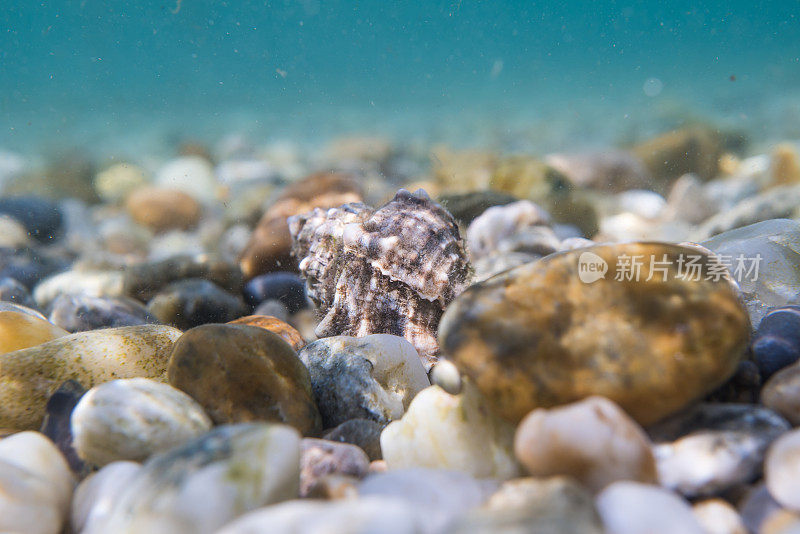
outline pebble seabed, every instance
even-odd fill
[[[382,138],[344,137],[310,153],[288,143],[257,146],[238,136],[212,145],[185,144],[168,160],[57,160],[44,164],[0,152],[0,250],[0,531],[24,533],[504,533],[800,533],[800,289],[800,142],[750,149],[739,135],[695,125],[619,148],[587,152],[535,155],[401,145]]]

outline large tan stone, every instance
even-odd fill
[[[724,277],[704,279],[713,273],[715,260],[697,248],[657,243],[635,243],[616,245],[600,245],[553,255],[537,262],[526,264],[469,288],[448,307],[439,326],[439,340],[443,353],[473,380],[490,404],[504,417],[515,423],[534,408],[560,405],[596,394],[612,399],[641,424],[649,424],[680,409],[719,386],[732,375],[746,348],[750,329],[748,316],[730,282]],[[619,263],[640,255],[643,263],[638,280],[617,279]],[[700,280],[678,278],[681,257],[686,265],[694,256],[700,268]],[[596,265],[599,271],[583,270],[584,283],[579,275],[579,263]],[[603,262],[609,267],[602,273]]]

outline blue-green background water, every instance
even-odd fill
[[[0,15],[0,148],[30,152],[76,147],[97,152],[149,150],[181,138],[211,141],[235,131],[262,139],[281,138],[312,142],[347,133],[377,133],[401,140],[418,139],[464,144],[490,144],[541,151],[620,143],[697,118],[744,130],[755,142],[800,137],[800,3],[795,1],[753,2],[613,2],[436,1],[414,2],[322,0],[258,1],[167,0],[138,2],[89,0],[5,0]]]

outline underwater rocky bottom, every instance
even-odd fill
[[[574,533],[787,533],[800,531],[800,342],[800,155],[792,142],[753,155],[737,136],[696,125],[620,149],[536,157],[479,150],[421,149],[374,138],[345,138],[309,154],[289,144],[256,147],[243,142],[185,146],[170,160],[92,162],[73,157],[43,165],[22,161],[3,163],[0,239],[0,531],[31,533]]]

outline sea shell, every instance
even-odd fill
[[[319,209],[288,219],[294,243],[293,252],[298,259],[301,274],[306,278],[309,296],[325,315],[315,331],[318,338],[338,335],[361,336],[376,333],[387,333],[404,337],[416,347],[428,370],[435,362],[439,351],[436,339],[436,329],[444,308],[468,285],[471,273],[465,246],[453,217],[422,190],[412,193],[401,189],[391,201],[375,210],[361,203],[347,204],[327,211]]]

